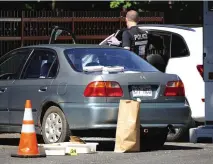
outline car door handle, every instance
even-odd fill
[[[7,89],[8,88],[0,88],[0,93],[4,93]]]
[[[47,89],[47,87],[42,87],[37,91],[40,92],[45,92]]]

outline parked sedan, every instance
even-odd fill
[[[28,98],[32,101],[33,109],[33,115],[36,127],[37,134],[42,134],[45,143],[53,143],[67,141],[70,135],[72,130],[87,129],[115,129],[116,127],[119,102],[122,99],[129,99],[136,100],[138,97],[141,101],[140,119],[142,129],[146,129],[152,138],[151,142],[162,146],[165,142],[168,131],[168,127],[182,127],[186,125],[190,119],[191,115],[190,109],[186,101],[184,87],[182,81],[177,75],[162,73],[132,52],[118,47],[113,47],[96,45],[58,44],[48,44],[46,45],[40,45],[21,47],[10,52],[0,58],[0,131],[5,132],[20,132],[21,130],[25,102]],[[146,137],[141,141],[146,142]],[[142,138],[144,130],[141,130]]]

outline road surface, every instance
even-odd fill
[[[162,150],[146,152],[134,153],[113,153],[113,141],[107,140],[109,141],[102,141],[99,150],[96,154],[79,154],[76,156],[47,156],[46,158],[30,159],[14,158],[9,155],[16,152],[18,147],[17,146],[19,142],[19,135],[9,134],[0,134],[0,163],[3,164],[63,164],[109,164],[107,163],[114,164],[173,164],[212,164],[213,158],[213,144],[203,144],[181,143],[166,143]]]

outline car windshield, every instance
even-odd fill
[[[64,53],[67,59],[70,64],[75,70],[79,72],[83,72],[83,68],[86,66],[97,66],[112,67],[119,66],[124,67],[124,71],[129,71],[150,72],[154,72],[158,71],[157,69],[150,64],[134,53],[128,50],[123,49],[111,48],[74,48],[72,49],[65,49]]]

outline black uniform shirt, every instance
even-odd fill
[[[123,32],[122,37],[122,47],[130,47],[130,50],[134,52],[140,56],[144,58],[145,58],[146,49],[148,42],[148,34],[147,32],[140,29],[136,26],[134,26],[130,28]]]

